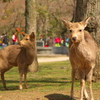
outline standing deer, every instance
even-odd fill
[[[4,73],[10,69],[15,66],[18,66],[18,68],[20,76],[20,80],[19,89],[23,90],[21,89],[23,89],[22,84],[22,78],[24,75],[25,88],[27,88],[26,80],[27,76],[28,69],[29,65],[31,65],[34,60],[35,52],[35,35],[33,32],[30,34],[26,34],[24,37],[22,41],[20,41],[20,45],[11,45],[4,48],[0,50],[0,73],[2,82],[5,89],[7,89],[4,77]],[[34,70],[37,71],[37,67],[36,66]]]
[[[92,85],[92,81],[91,83],[92,79],[93,69],[94,69],[95,63],[96,58],[97,50],[98,49],[96,44],[95,42],[89,33],[90,32],[85,31],[84,29],[86,26],[88,22],[89,18],[90,19],[89,17],[84,20],[80,22],[72,23],[63,19],[63,21],[67,29],[68,29],[70,33],[69,40],[70,38],[69,49],[69,54],[70,60],[72,67],[72,78],[71,95],[72,99],[74,94],[73,92],[74,88],[72,87],[74,87],[74,83],[76,71],[77,70],[79,74],[80,80],[80,87],[81,85],[80,92],[80,100],[83,100],[83,96],[85,96],[85,98],[90,100],[94,100],[93,96]],[[88,82],[90,94],[90,99],[89,97],[86,90],[85,83],[85,79]]]

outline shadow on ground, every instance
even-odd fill
[[[61,94],[48,94],[50,95],[46,95],[45,98],[47,98],[49,100],[72,100],[70,96]],[[73,100],[75,100],[74,98]]]
[[[40,79],[36,79],[32,80],[34,79],[27,81],[27,82],[29,86],[29,88],[33,88],[34,85],[34,88],[46,86],[56,86],[61,85],[59,86],[63,85],[66,85],[68,83],[72,83],[70,81],[65,78],[44,78]],[[19,89],[18,85],[19,87],[19,79],[18,81],[14,80],[6,80],[6,84],[9,90],[17,90]],[[0,84],[0,88],[2,92],[3,91],[6,89],[4,89],[2,84]],[[3,83],[1,81],[0,79],[0,83]],[[59,84],[54,84],[57,83]],[[59,82],[59,80],[60,80],[60,81]],[[34,84],[35,83],[37,84]],[[48,83],[48,84],[47,85],[47,83]],[[49,83],[50,83],[50,84],[49,85]],[[9,84],[9,85],[8,86],[8,84]],[[23,84],[23,86],[24,86],[24,85]]]

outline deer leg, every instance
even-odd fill
[[[92,80],[91,82],[92,79],[93,69],[91,69],[87,77],[88,87],[89,85],[90,96],[90,100],[94,100],[93,96],[92,85]]]
[[[89,88],[90,94],[90,100],[94,100],[93,97],[92,85],[92,82],[90,81],[88,81]]]
[[[3,87],[7,90],[8,90],[6,86],[4,75],[4,72],[1,72],[1,78],[3,85]]]
[[[80,100],[83,100],[83,95],[85,87],[85,75],[84,71],[80,68],[78,69],[80,80]]]
[[[20,73],[20,77],[19,88],[21,91],[23,89],[22,82],[23,73]]]
[[[80,87],[81,85],[80,92],[80,100],[83,100],[83,95],[85,83],[85,81],[83,77],[80,81]]]
[[[87,94],[86,87],[84,85],[84,95],[87,100],[89,99],[88,92]]]
[[[28,88],[27,83],[27,73],[28,72],[24,73],[24,83],[26,90]]]
[[[74,94],[74,87],[75,75],[75,71],[72,67],[72,80],[71,93],[71,98],[73,98]]]

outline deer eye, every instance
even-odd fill
[[[24,39],[27,40],[29,39]]]
[[[68,30],[70,31],[71,34],[72,32],[72,30]]]
[[[80,28],[79,32],[83,31],[81,30]]]

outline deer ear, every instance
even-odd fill
[[[35,33],[33,31],[30,35],[31,38],[35,38]]]
[[[85,27],[86,27],[90,18],[91,17],[88,17],[81,22],[84,26]]]
[[[62,19],[63,22],[66,28],[69,29],[72,23],[68,21],[67,21],[64,19]]]

